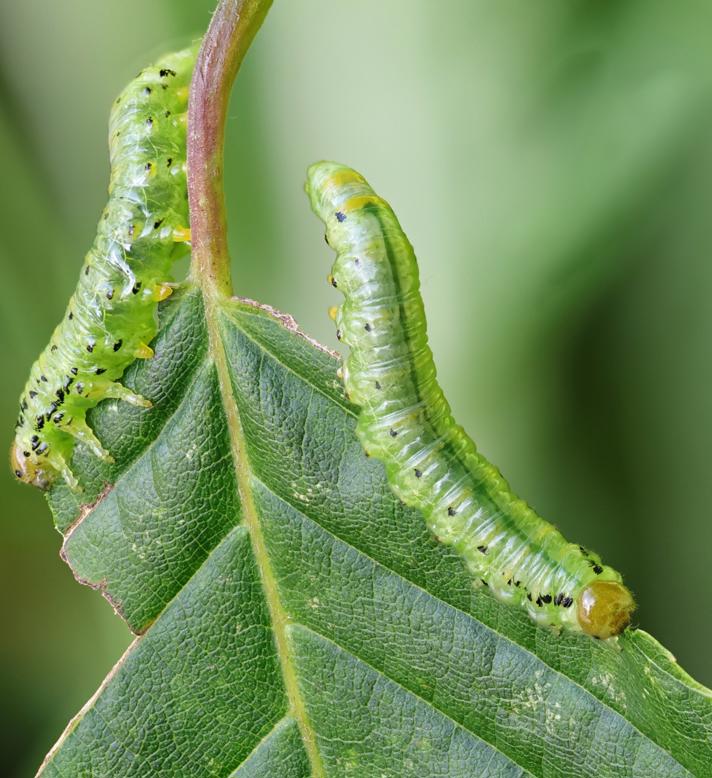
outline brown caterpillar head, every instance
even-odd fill
[[[37,487],[44,490],[48,488],[50,481],[47,471],[38,462],[34,461],[32,455],[26,457],[22,447],[17,440],[11,447],[10,452],[10,461],[11,467],[16,477],[21,481]]]
[[[594,581],[583,589],[579,597],[577,613],[579,624],[584,633],[600,639],[606,639],[620,634],[630,622],[631,616],[635,609],[635,603],[632,595],[626,587],[615,581]]]

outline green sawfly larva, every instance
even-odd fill
[[[415,253],[391,208],[357,172],[337,163],[321,162],[309,168],[306,188],[315,214],[325,223],[327,241],[337,254],[329,281],[344,294],[345,302],[331,313],[337,324],[337,337],[350,348],[341,372],[349,398],[361,408],[356,430],[367,454],[384,462],[391,489],[407,505],[421,510],[432,533],[461,556],[473,577],[489,587],[498,598],[524,608],[535,623],[577,631],[603,639],[619,635],[629,623],[636,604],[618,572],[603,564],[596,554],[566,541],[560,532],[514,495],[498,470],[478,453],[472,441],[454,419],[438,382],[428,340]]]
[[[86,256],[77,286],[61,323],[56,328],[49,343],[32,368],[20,401],[20,410],[11,457],[11,467],[19,480],[47,489],[60,474],[73,489],[79,486],[69,466],[75,440],[81,441],[105,461],[111,458],[86,422],[86,412],[105,398],[116,398],[148,408],[151,402],[118,383],[125,369],[136,359],[154,355],[149,345],[157,331],[157,304],[171,294],[170,269],[176,258],[184,253],[190,238],[186,175],[186,129],[188,90],[198,47],[192,47],[166,56],[141,72],[121,93],[112,106],[109,127],[111,173],[108,202],[102,214],[93,245]]]

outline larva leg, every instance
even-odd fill
[[[79,419],[75,419],[72,424],[66,425],[65,430],[78,440],[85,444],[97,457],[108,463],[113,463],[113,457],[106,450],[85,421]]]
[[[150,359],[154,357],[154,352],[152,348],[146,344],[141,343],[135,350],[134,353],[134,357],[138,359]]]
[[[189,227],[176,227],[173,231],[173,238],[174,242],[179,243],[189,243],[191,240],[191,231]]]
[[[155,289],[154,288],[153,299],[157,302],[161,302],[165,300],[172,295],[175,287],[175,285],[168,283],[164,283],[157,285]]]
[[[137,407],[149,408],[153,407],[151,401],[138,394],[133,392],[122,384],[115,382],[108,386],[105,393],[105,397],[115,399],[119,399]]]
[[[76,478],[69,467],[65,459],[60,455],[56,455],[55,460],[57,463],[57,469],[71,490],[75,492],[81,491],[79,484]]]

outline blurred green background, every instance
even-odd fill
[[[661,640],[697,679],[712,684],[710,598],[712,383],[712,217],[712,89],[711,4],[707,2],[568,0],[389,1],[277,0],[236,84],[227,134],[227,182],[236,291],[292,313],[307,331],[333,347],[333,329],[324,312],[338,298],[323,280],[332,260],[302,192],[304,170],[316,158],[334,158],[359,168],[394,206],[418,251],[431,338],[443,385],[460,420],[520,493],[570,537],[598,550],[623,572],[640,600],[639,624]],[[23,0],[0,7],[0,214],[1,426],[9,446],[19,394],[30,366],[64,309],[105,199],[107,176],[106,122],[111,98],[152,57],[198,36],[207,25],[214,0],[125,0],[117,2]],[[5,776],[28,776],[131,639],[100,595],[76,584],[57,554],[60,543],[41,495],[16,484],[1,470],[3,623],[1,655]]]

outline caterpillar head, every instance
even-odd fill
[[[625,586],[615,581],[600,581],[593,582],[584,588],[579,597],[577,613],[580,627],[587,634],[600,639],[606,639],[620,634],[629,624],[635,607],[635,603],[631,593]]]
[[[27,457],[20,443],[17,441],[11,446],[10,453],[10,461],[11,467],[16,477],[21,481],[32,485],[44,490],[48,488],[51,480],[50,475],[46,467],[34,457],[31,452]]]

